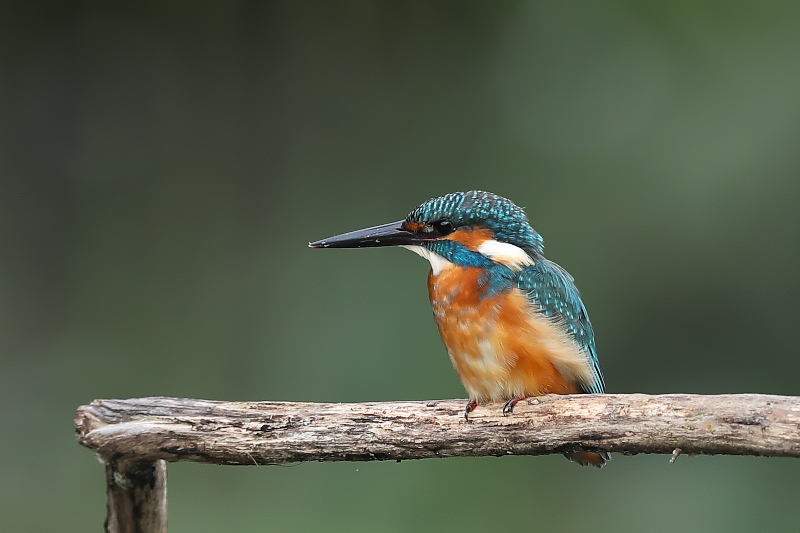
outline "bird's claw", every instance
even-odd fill
[[[464,416],[466,421],[469,422],[469,415],[477,406],[477,401],[473,400],[470,400],[467,404],[465,408]]]
[[[505,402],[503,406],[502,411],[503,416],[510,416],[513,412],[514,407],[517,403],[525,398],[524,396],[522,397],[516,397],[509,400]]]

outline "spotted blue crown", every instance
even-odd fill
[[[484,227],[493,231],[496,240],[513,244],[520,247],[533,256],[543,255],[544,240],[531,226],[524,211],[510,200],[490,192],[479,191],[456,192],[432,199],[415,208],[405,219],[409,222],[424,223],[443,219],[452,222],[455,227]]]

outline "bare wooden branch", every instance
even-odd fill
[[[157,397],[123,400],[98,400],[78,410],[76,429],[79,441],[105,458],[136,458],[140,460],[190,461],[220,464],[256,465],[306,461],[343,461],[398,460],[464,456],[541,455],[582,449],[621,452],[627,454],[650,453],[723,454],[800,457],[800,398],[751,394],[706,396],[681,394],[652,396],[640,394],[547,396],[520,401],[511,417],[502,417],[499,405],[482,405],[470,415],[470,423],[463,419],[465,400],[339,404],[276,402],[225,402]]]
[[[152,461],[142,460],[132,457],[111,457],[106,462],[106,472],[108,507],[107,511],[106,528],[107,533],[167,533],[167,474],[165,461],[161,460]]]

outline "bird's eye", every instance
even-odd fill
[[[454,225],[448,220],[440,220],[431,224],[432,230],[439,236],[445,236],[450,234],[455,231]]]

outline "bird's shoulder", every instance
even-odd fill
[[[572,277],[563,267],[552,261],[542,258],[532,265],[528,265],[519,272],[516,278],[516,285],[527,297],[531,303],[545,315],[561,322],[577,344],[587,354],[594,371],[593,383],[584,384],[584,391],[592,393],[603,393],[604,385],[597,354],[593,329],[584,304]]]

